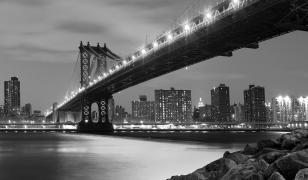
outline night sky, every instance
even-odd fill
[[[171,27],[184,21],[189,17],[208,7],[209,3],[199,0],[74,0],[0,0],[0,59],[1,63],[0,70],[0,85],[1,89],[0,104],[3,104],[3,82],[13,76],[17,76],[21,81],[21,87],[22,105],[31,101],[34,109],[46,110],[54,101],[60,101],[64,96],[72,81],[78,81],[76,77],[72,78],[73,69],[77,58],[79,41],[89,41],[94,44],[106,42],[109,48],[123,57],[128,55]],[[267,98],[278,95],[308,95],[308,58],[308,34],[304,32],[294,32],[262,43],[258,50],[245,49],[235,52],[233,57],[218,57],[169,74],[160,77],[136,86],[114,95],[117,104],[123,105],[130,111],[131,100],[137,100],[140,94],[148,95],[150,100],[153,100],[154,89],[168,89],[172,87],[179,89],[192,89],[193,106],[197,104],[198,98],[202,97],[206,103],[210,103],[209,91],[214,86],[224,83],[230,86],[231,96],[231,102],[243,102],[243,91],[250,84],[265,86]]]

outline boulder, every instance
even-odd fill
[[[298,129],[291,132],[291,134],[297,138],[299,139],[304,138],[308,138],[308,130],[300,129]]]
[[[308,149],[300,151],[291,153],[290,154],[283,157],[274,162],[274,165],[277,170],[287,179],[294,179],[295,176],[298,171],[305,168],[308,168]]]
[[[258,170],[254,163],[249,163],[245,164],[239,164],[238,166],[234,167],[227,172],[221,179],[222,180],[264,180],[263,173],[259,171]]]
[[[174,176],[169,179],[170,180],[208,180],[219,179],[223,176],[224,176],[226,172],[228,172],[231,168],[236,166],[236,163],[232,160],[224,158],[221,158],[209,164],[204,167],[197,170],[190,174],[186,175]]]
[[[231,159],[232,160],[238,164],[240,164],[245,162],[250,158],[246,155],[242,154],[239,152],[230,153],[229,151],[226,151],[223,156],[223,158]]]
[[[258,160],[256,165],[258,170],[262,172],[264,172],[268,169],[269,165],[267,162],[262,159]]]
[[[287,153],[283,151],[271,151],[273,152],[269,152],[259,156],[260,159],[264,159],[266,162],[270,164],[277,160],[277,159],[286,155]]]
[[[270,177],[268,180],[285,180],[285,178],[278,172],[274,172]]]
[[[299,171],[298,172],[296,175],[295,179],[293,180],[307,180],[308,178],[308,168],[304,168],[306,169],[302,169]]]
[[[242,152],[243,154],[248,155],[255,155],[258,151],[258,149],[256,145],[251,144],[247,144]]]
[[[308,148],[308,138],[304,138],[306,139],[302,139],[300,143],[296,145],[297,146],[293,148],[292,151],[294,152],[306,149]]]
[[[270,139],[266,140],[262,140],[257,143],[258,150],[261,150],[265,148],[280,148],[281,145],[280,145],[279,141]]]
[[[279,140],[280,140],[281,144],[281,148],[290,150],[294,148],[300,141],[301,140],[297,138],[294,134],[288,133],[289,134],[285,134],[281,136]]]

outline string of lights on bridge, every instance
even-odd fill
[[[243,8],[258,0],[230,0],[229,7],[225,9],[221,12],[217,9],[212,8],[205,9],[204,13],[199,15],[192,19],[185,22],[176,28],[165,33],[159,36],[156,40],[140,49],[125,59],[119,64],[109,69],[108,74],[107,72],[93,80],[89,84],[86,88],[84,87],[78,89],[71,92],[70,95],[65,97],[63,102],[59,104],[56,108],[57,109],[62,107],[88,88],[89,88],[101,81],[112,75],[112,74],[129,65],[144,58],[159,49],[169,45],[174,42],[182,38],[191,34],[197,30],[208,26],[212,24],[216,21],[233,12]],[[45,113],[46,117],[50,115],[53,110],[51,106]],[[203,17],[197,23],[193,20],[199,17]],[[304,101],[308,101],[307,97]]]

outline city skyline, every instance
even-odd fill
[[[4,19],[6,26],[1,27],[1,35],[0,50],[4,56],[1,60],[0,74],[1,80],[0,84],[11,76],[17,76],[25,83],[23,88],[22,103],[32,102],[34,109],[46,110],[52,103],[63,99],[71,81],[71,74],[78,50],[79,40],[89,41],[94,44],[98,42],[105,42],[120,55],[124,57],[144,44],[144,39],[152,39],[163,30],[167,30],[175,22],[173,17],[183,16],[182,19],[188,16],[187,7],[191,6],[186,1],[168,2],[167,5],[163,2],[144,1],[140,6],[132,6],[120,0],[114,1],[100,2],[93,0],[94,4],[90,4],[80,1],[74,1],[77,7],[86,6],[94,10],[81,17],[82,22],[69,23],[63,26],[63,21],[75,19],[81,15],[76,12],[66,12],[60,13],[55,17],[48,17],[47,13],[55,11],[64,11],[65,3],[58,1],[49,2],[44,0],[38,3],[34,0],[26,1],[2,1],[1,12],[5,14],[12,9],[30,13],[21,17],[17,15],[11,16],[10,22]],[[191,89],[193,95],[192,104],[196,104],[200,96],[207,102],[211,99],[204,93],[219,83],[224,83],[230,85],[231,103],[243,101],[241,90],[252,84],[260,84],[267,89],[267,97],[272,97],[281,94],[290,94],[306,96],[308,87],[307,83],[308,75],[306,71],[308,53],[304,47],[308,39],[303,32],[294,32],[262,43],[259,49],[255,50],[245,49],[235,52],[233,57],[220,57],[180,70],[141,84],[114,95],[116,102],[123,104],[126,109],[129,105],[131,97],[136,97],[140,94],[146,94],[151,100],[153,96],[149,93],[155,89],[166,89],[172,86],[178,89]],[[124,26],[130,25],[128,30],[124,32],[112,31],[110,21],[96,20],[101,8],[106,9],[107,7],[118,8],[123,12],[122,16],[114,18],[125,18],[121,20],[126,24],[116,23],[117,30]],[[17,28],[27,22],[28,27]],[[144,7],[148,10],[139,12]],[[17,38],[6,39],[15,35]],[[41,14],[43,10],[47,10],[45,14]],[[200,5],[201,9],[207,5]],[[87,20],[91,23],[84,24]],[[131,0],[130,3],[138,2]],[[0,102],[4,101],[1,96]],[[62,21],[61,16],[65,16]]]

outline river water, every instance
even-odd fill
[[[23,179],[28,180],[163,180],[177,174],[187,174],[204,165],[221,157],[226,150],[233,151],[239,150],[247,143],[255,142],[258,139],[265,137],[271,138],[278,137],[281,133],[239,133],[224,133],[212,134],[221,141],[215,142],[211,141],[197,142],[139,139],[117,137],[94,135],[66,134],[58,133],[14,133],[0,134],[0,180],[19,180]],[[237,136],[241,141],[235,140]]]

